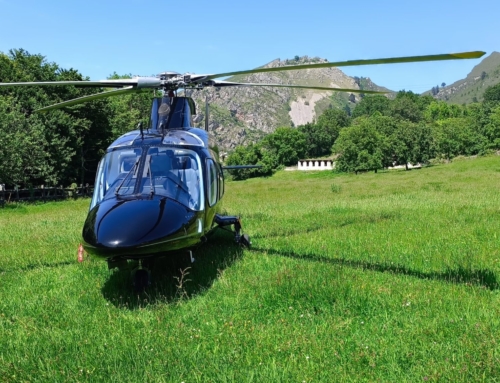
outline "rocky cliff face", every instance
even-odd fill
[[[209,128],[214,135],[219,146],[224,150],[229,150],[237,145],[252,143],[257,141],[281,126],[296,126],[311,122],[327,108],[335,107],[342,108],[348,106],[353,107],[355,102],[360,100],[359,94],[349,94],[332,92],[285,88],[257,87],[236,87],[234,88],[213,88],[195,92],[192,96],[196,101],[198,108],[198,114],[195,119],[199,126],[204,126],[205,110],[205,99],[209,100],[210,108]],[[288,84],[360,89],[361,82],[346,75],[338,68],[321,68],[296,71],[277,72],[235,76],[227,80],[239,82]],[[275,60],[269,63],[264,67],[278,67],[282,66],[327,61],[319,58],[310,58],[306,56],[292,60]]]

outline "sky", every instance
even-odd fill
[[[113,73],[149,76],[165,71],[200,73],[220,73],[259,67],[277,58],[284,59],[306,55],[335,61],[421,55],[481,50],[489,54],[500,50],[499,29],[500,1],[490,0],[363,0],[351,1],[315,0],[264,0],[240,1],[219,0],[207,1],[199,0],[181,1],[157,0],[150,2],[135,0],[64,0],[0,0],[0,52],[7,53],[11,49],[23,48],[32,54],[41,54],[64,69],[74,68],[92,80],[104,79]],[[481,59],[441,62],[381,65],[341,68],[349,76],[370,77],[375,83],[393,90],[411,90],[419,94],[441,83],[450,84],[466,76]]]

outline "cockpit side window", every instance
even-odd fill
[[[96,177],[94,193],[91,203],[91,209],[100,202],[105,199],[115,195],[115,191],[120,187],[120,194],[132,194],[135,181],[137,177],[138,162],[139,162],[143,151],[139,148],[132,149],[128,148],[113,151],[109,153],[101,160]]]
[[[209,159],[207,161],[207,197],[209,206],[214,206],[217,202],[219,198],[218,191],[218,186],[219,180],[216,165],[213,160]]]

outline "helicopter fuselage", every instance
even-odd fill
[[[224,191],[224,179],[216,147],[210,146],[208,133],[201,128],[185,127],[143,131],[136,130],[123,135],[107,148],[107,152],[99,164],[90,208],[82,233],[84,250],[92,255],[112,262],[119,260],[147,258],[193,248],[205,240],[205,236],[213,229]],[[171,114],[176,110],[172,108]]]

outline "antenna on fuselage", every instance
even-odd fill
[[[143,124],[142,120],[141,122],[139,122],[137,127],[140,131],[140,132],[142,139],[144,139]]]
[[[208,133],[209,127],[209,107],[208,98],[208,94],[206,95],[205,116],[205,129]]]

